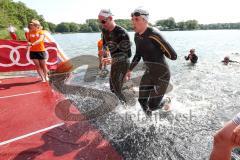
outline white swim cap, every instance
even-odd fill
[[[135,9],[132,13],[131,16],[140,16],[147,21],[149,20],[149,13],[146,9],[140,8]]]
[[[102,9],[99,14],[98,16],[102,16],[106,18],[111,17],[109,16],[113,16],[112,11],[111,13],[110,9]]]

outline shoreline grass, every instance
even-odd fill
[[[7,29],[0,29],[0,39],[11,39],[10,35]],[[19,29],[18,28],[16,32],[18,40],[26,40],[24,31],[23,31]]]

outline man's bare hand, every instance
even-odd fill
[[[232,141],[235,145],[240,146],[240,125],[238,125],[234,130],[232,136]]]
[[[128,71],[125,76],[125,80],[127,81],[130,80],[131,76],[131,71]]]

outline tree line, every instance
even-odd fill
[[[240,29],[240,23],[227,23],[207,24],[199,24],[197,20],[190,20],[178,22],[175,22],[174,18],[171,17],[167,19],[158,20],[155,24],[151,24],[151,26],[154,26],[161,30],[166,31],[172,31],[179,30],[177,31],[192,30],[207,30],[228,29]],[[71,32],[99,32],[101,31],[100,27],[101,28],[99,23],[97,19],[87,19],[85,24],[69,23],[61,23],[59,24],[54,26],[51,31],[56,32],[62,33]],[[128,31],[132,31],[132,27],[131,20],[127,19],[118,19],[114,21],[119,25],[123,27]]]
[[[207,24],[199,24],[197,20],[190,20],[178,22],[175,22],[175,20],[173,17],[169,17],[171,18],[160,20],[158,20],[155,25],[157,27],[161,30],[209,30],[226,29],[240,29],[240,23],[225,23]]]
[[[175,19],[173,17],[169,17],[171,18],[160,20],[158,20],[155,25],[155,26],[161,30],[193,30],[200,29],[199,25],[197,20],[190,20],[178,22],[175,22]]]
[[[43,16],[38,14],[35,10],[28,8],[24,3],[20,2],[14,2],[11,0],[0,0],[0,29],[2,29],[8,27],[9,25],[13,25],[18,28],[22,28],[27,26],[29,22],[33,19],[38,19],[43,26],[44,27],[48,29],[48,23],[44,20]]]
[[[6,29],[10,25],[14,25],[16,28],[21,30],[29,24],[27,23],[33,19],[38,19],[44,28],[45,29],[50,31],[54,33],[58,33],[85,32],[101,32],[101,27],[97,19],[90,19],[86,20],[84,24],[78,24],[73,22],[71,23],[63,22],[57,25],[53,23],[46,21],[43,16],[38,14],[35,10],[28,8],[24,3],[20,2],[13,2],[13,0],[0,0],[0,31]],[[202,29],[200,30],[217,29],[240,29],[240,23],[228,23],[206,24],[199,24],[197,20],[191,20],[176,22],[174,18],[172,17],[156,21],[156,23],[151,25],[156,27],[162,30],[197,30]],[[130,31],[132,30],[131,19],[117,19],[116,22],[119,25]]]
[[[51,29],[52,32],[64,33],[71,32],[100,32],[101,30],[101,26],[98,21],[97,19],[87,19],[85,23],[83,24],[72,23],[68,23],[64,22],[54,26]],[[127,19],[116,19],[115,22],[119,25],[125,28],[126,30],[131,31],[132,29],[131,21]]]

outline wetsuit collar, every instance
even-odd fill
[[[113,28],[110,28],[112,29],[107,31],[111,32],[115,29],[117,25],[114,23],[113,26]]]
[[[150,27],[147,27],[146,29],[142,34],[138,33],[140,36],[146,35],[150,30]]]

